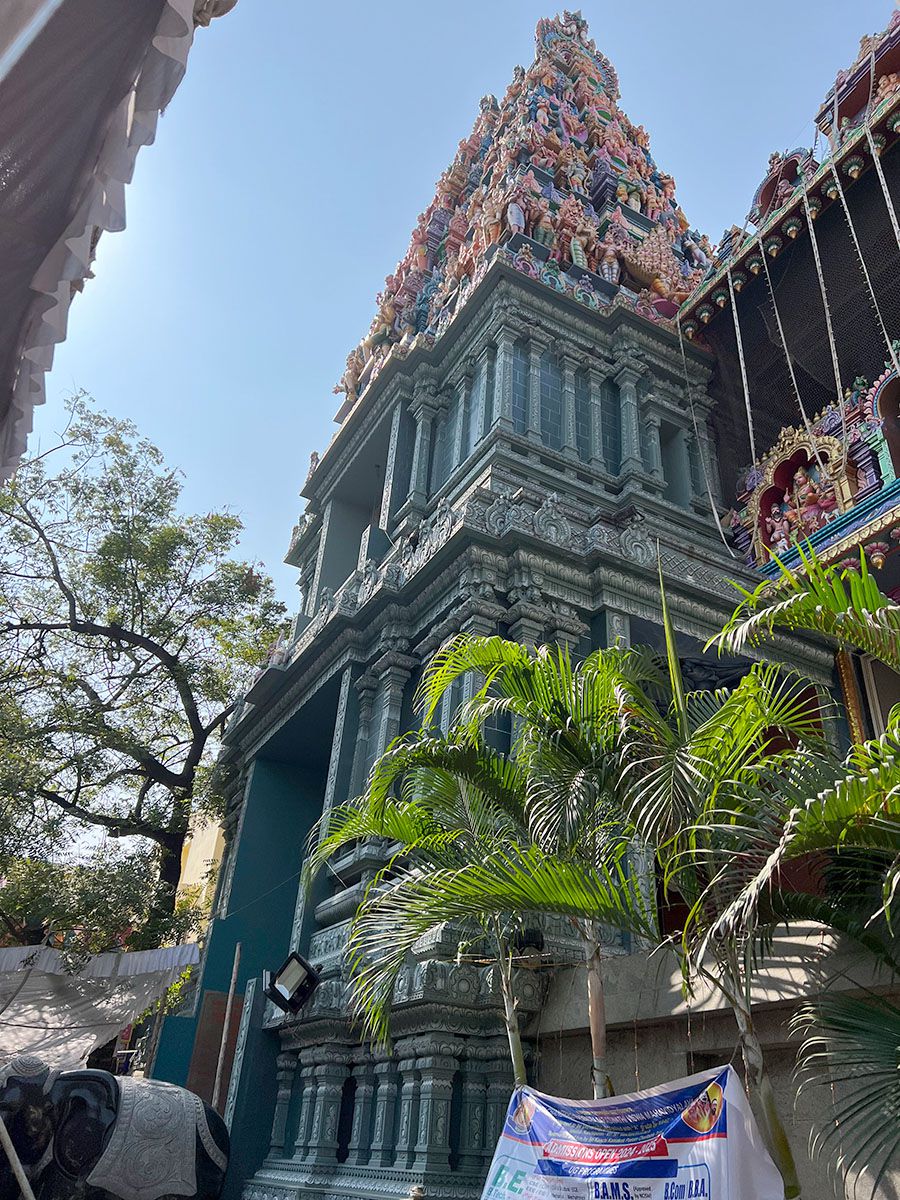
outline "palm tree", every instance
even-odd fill
[[[712,934],[729,938],[735,929],[764,930],[786,866],[817,855],[841,865],[859,881],[849,904],[844,893],[806,898],[818,919],[858,938],[897,976],[900,966],[892,910],[900,881],[900,709],[893,709],[883,736],[853,744],[841,767],[828,780],[796,763],[767,808],[746,823],[756,831],[758,868],[720,914]],[[900,1009],[880,997],[847,995],[830,991],[798,1012],[795,1023],[806,1035],[798,1055],[802,1079],[824,1083],[833,1098],[832,1116],[823,1123],[822,1146],[836,1147],[840,1163],[849,1175],[871,1172],[874,1192],[887,1167],[900,1162],[900,1078],[896,1068],[900,1037]],[[748,592],[716,642],[722,650],[734,652],[769,641],[778,629],[824,635],[844,650],[859,649],[900,672],[900,606],[880,591],[861,552],[859,571],[821,563],[812,551],[801,551],[802,571],[792,572],[781,564],[781,577]]]
[[[529,914],[585,915],[649,937],[654,929],[639,888],[627,870],[627,845],[617,833],[595,836],[596,861],[591,868],[569,856],[547,853],[529,837],[524,808],[525,778],[519,764],[460,729],[443,738],[426,730],[409,734],[392,744],[374,767],[366,795],[357,802],[334,810],[315,842],[307,870],[307,883],[340,848],[365,836],[387,838],[395,845],[386,867],[371,884],[350,928],[349,951],[355,1010],[370,1038],[381,1043],[387,1039],[390,1008],[397,977],[416,941],[451,921],[463,938],[487,941],[497,966],[515,1083],[519,1087],[526,1081],[514,986],[515,946],[523,917]]]
[[[462,676],[481,678],[483,684],[459,713],[460,726],[473,738],[482,738],[501,721],[514,730],[509,752],[524,780],[523,816],[533,845],[546,855],[598,874],[604,880],[612,862],[628,882],[626,912],[630,920],[611,924],[614,931],[632,928],[635,916],[644,929],[656,904],[647,894],[647,882],[634,870],[638,848],[625,813],[621,730],[632,710],[645,708],[665,693],[665,682],[657,657],[644,650],[612,648],[596,651],[575,667],[566,647],[542,646],[534,650],[500,637],[460,636],[439,651],[427,668],[419,691],[426,723],[432,719],[447,690]],[[592,1050],[591,1079],[595,1099],[613,1094],[607,1066],[606,1018],[602,966],[605,937],[603,912],[591,906],[568,911],[571,923],[580,940],[586,964],[588,1019]],[[625,861],[625,848],[630,847],[631,871]]]
[[[760,796],[768,794],[799,759],[827,775],[828,753],[819,712],[810,705],[809,681],[769,664],[754,664],[733,688],[686,693],[663,589],[662,600],[671,701],[666,709],[651,703],[633,707],[621,732],[628,785],[626,812],[640,838],[656,848],[666,895],[676,894],[689,908],[678,948],[687,988],[701,978],[725,998],[735,1017],[747,1082],[757,1097],[764,1137],[784,1180],[786,1197],[800,1195],[796,1169],[784,1125],[776,1105],[752,1011],[750,994],[758,945],[736,924],[728,928],[726,936],[710,937],[713,928],[722,933],[719,918],[759,866],[755,843],[744,834],[749,812],[757,811]]]

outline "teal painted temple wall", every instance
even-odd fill
[[[202,1002],[203,991],[228,992],[236,943],[241,942],[242,948],[236,995],[242,997],[248,980],[258,977],[263,969],[276,969],[287,954],[299,871],[307,836],[321,809],[321,775],[294,765],[255,758],[245,794],[245,808],[224,917],[212,921],[202,965],[199,1000],[191,1014],[169,1016],[165,1020],[152,1072],[155,1078],[186,1085]]]

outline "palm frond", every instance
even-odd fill
[[[886,1172],[900,1162],[900,1008],[875,994],[862,997],[830,992],[800,1010],[793,1019],[793,1026],[805,1035],[798,1054],[801,1087],[819,1086],[825,1093],[822,1111],[828,1115],[820,1122],[817,1138],[818,1147],[835,1154],[844,1173],[859,1182],[864,1173],[869,1177],[874,1197]]]
[[[802,570],[792,572],[782,564],[780,580],[763,582],[752,592],[738,588],[745,597],[720,634],[710,642],[723,651],[738,654],[771,638],[776,629],[824,634],[844,646],[863,650],[900,673],[900,607],[881,592],[870,572],[862,551],[859,571],[822,563],[813,552],[801,549]]]
[[[527,914],[554,914],[590,920],[643,937],[655,937],[655,916],[644,895],[640,880],[628,873],[628,846],[623,843],[611,849],[607,865],[593,867],[542,852],[536,845],[498,850],[478,862],[469,862],[456,869],[432,870],[413,869],[393,881],[383,875],[372,884],[353,922],[349,942],[355,1012],[376,1041],[386,1040],[390,1008],[397,978],[417,940],[449,921],[483,927],[493,919],[516,920]]]

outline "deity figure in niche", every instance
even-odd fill
[[[816,479],[818,472],[813,468],[801,466],[795,472],[792,483],[792,489],[785,492],[784,498],[787,514],[803,533],[809,535],[831,520],[837,509],[837,501],[833,484],[829,481]]]
[[[781,553],[789,549],[793,532],[790,518],[785,510],[777,502],[773,501],[769,513],[765,518],[765,524],[770,548],[776,552]]]
[[[512,235],[525,232],[525,215],[522,206],[515,197],[509,201],[506,211],[506,221]]]

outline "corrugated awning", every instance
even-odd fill
[[[70,300],[89,274],[99,232],[125,228],[124,186],[131,178],[138,149],[154,140],[157,121],[183,77],[195,27],[232,8],[237,0],[37,0],[17,0],[16,5],[0,7],[0,481],[9,477],[25,449],[34,407],[44,401],[44,375],[52,364],[54,346],[65,338]]]

